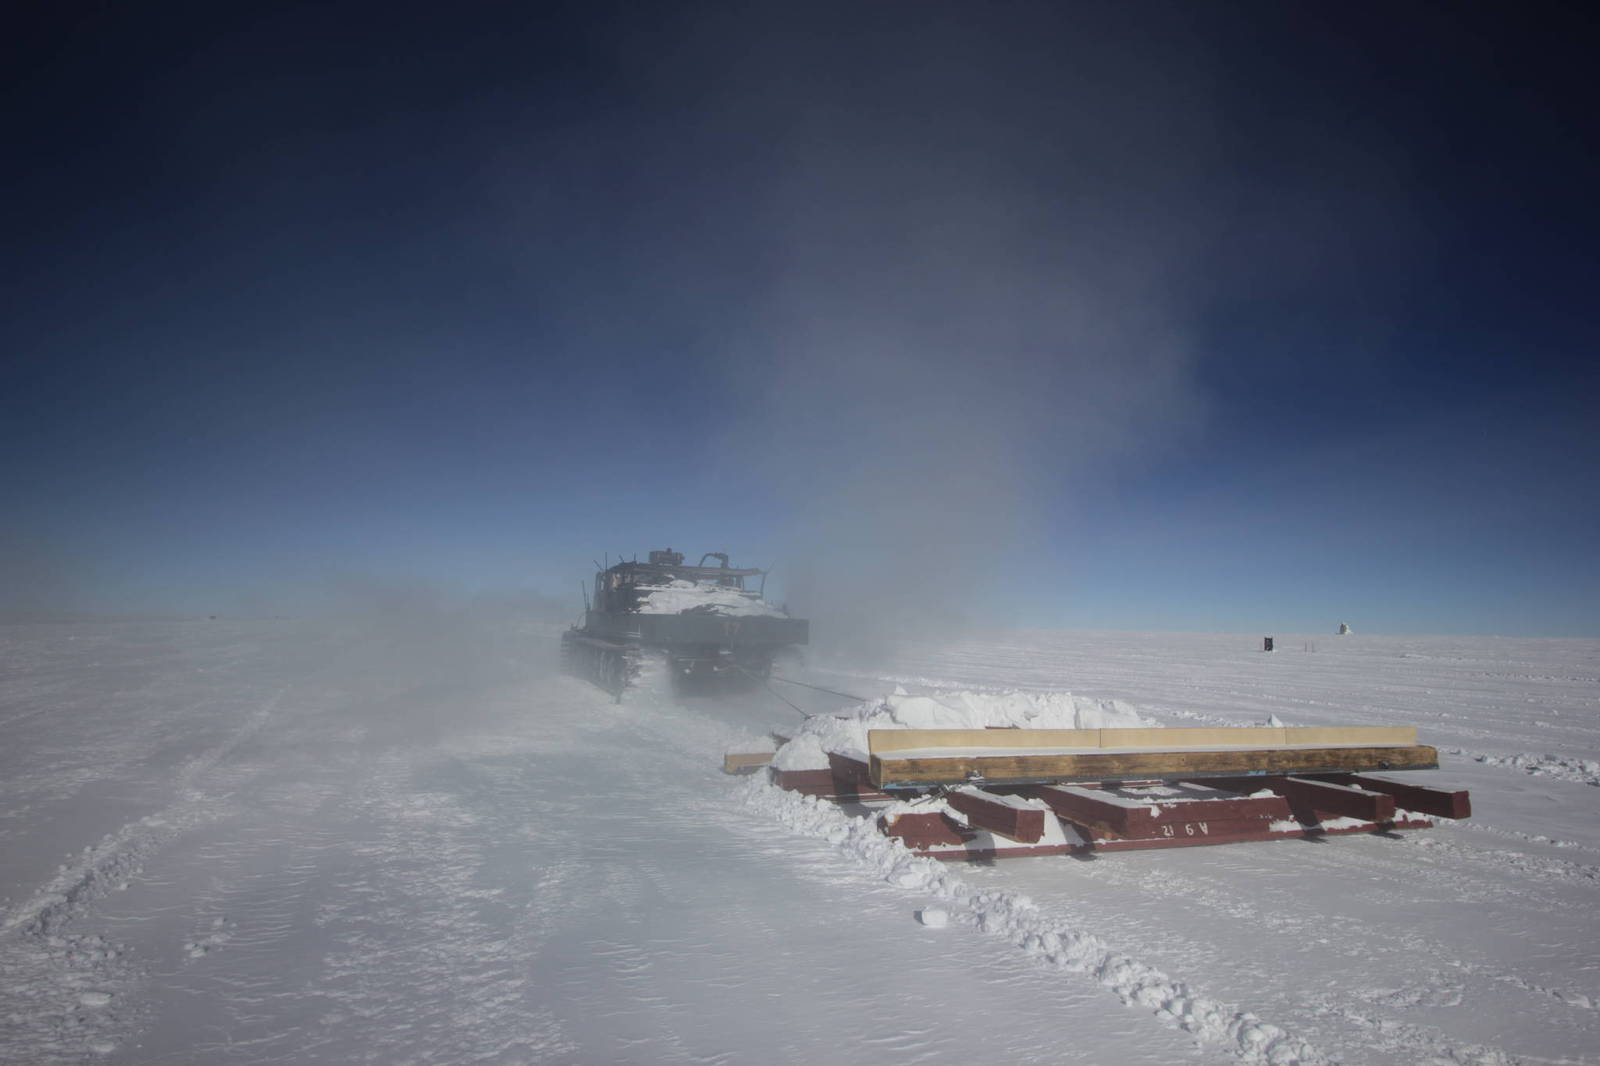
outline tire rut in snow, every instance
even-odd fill
[[[1439,836],[1404,839],[1414,840],[1414,846],[1442,855],[1448,855],[1469,864],[1485,864],[1501,871],[1514,871],[1518,877],[1559,885],[1574,885],[1600,890],[1600,866],[1532,855],[1522,852],[1499,850],[1458,843]]]
[[[1480,833],[1519,841],[1524,843],[1596,855],[1600,855],[1600,848],[1574,840],[1554,838],[1547,835],[1508,828],[1484,821],[1480,817],[1455,823],[1451,828],[1472,833]],[[1582,870],[1600,869],[1588,864],[1574,862],[1570,864]],[[1576,874],[1575,876],[1587,878],[1586,874]]]
[[[104,896],[127,886],[153,854],[177,838],[225,815],[222,806],[192,791],[185,798],[152,815],[133,821],[85,850],[77,860],[61,866],[55,877],[10,911],[0,923],[0,983],[11,1008],[11,1021],[0,1031],[0,1051],[9,1046],[22,1050],[26,1056],[3,1061],[80,1062],[85,1051],[101,1054],[114,1050],[138,1019],[108,989],[126,990],[137,974],[123,946],[102,936],[73,933],[70,926]]]
[[[8,999],[19,1005],[0,1034],[0,1049],[18,1047],[30,1062],[80,1061],[84,1053],[106,1054],[116,1049],[143,1018],[126,993],[139,976],[125,947],[101,935],[74,934],[69,927],[106,895],[127,887],[152,857],[175,840],[227,816],[230,806],[209,778],[226,757],[267,725],[294,684],[280,686],[219,742],[183,763],[173,781],[175,799],[159,810],[122,825],[58,868],[56,875],[0,917],[0,978]]]
[[[1547,753],[1524,752],[1508,756],[1466,751],[1460,748],[1443,748],[1443,752],[1468,758],[1479,764],[1521,772],[1538,777],[1547,777],[1600,788],[1600,760],[1561,756]]]
[[[1222,1048],[1247,1063],[1316,1065],[1334,1062],[1295,1033],[1262,1020],[1255,1013],[1212,999],[1194,987],[1112,947],[1095,934],[1076,927],[1070,918],[1038,906],[1028,896],[1004,890],[979,890],[938,861],[914,856],[899,842],[883,836],[870,819],[850,817],[831,804],[784,791],[758,779],[751,779],[738,795],[741,803],[774,819],[797,833],[825,840],[857,866],[906,891],[938,899],[952,911],[954,920],[1008,941],[1042,966],[1091,977],[1127,1004],[1146,1008],[1167,1024],[1178,1026],[1206,1045]]]
[[[123,884],[138,870],[144,858],[167,840],[218,817],[215,798],[204,792],[202,778],[239,745],[262,729],[292,686],[282,686],[221,742],[186,762],[176,774],[177,799],[162,810],[130,822],[83,851],[80,861],[62,866],[54,878],[0,919],[0,937],[17,930],[34,934],[50,934],[101,895]]]
[[[1231,921],[1255,935],[1249,980],[1267,987],[1295,991],[1278,1009],[1305,1015],[1321,1046],[1347,1053],[1360,1048],[1386,1062],[1460,1063],[1464,1066],[1499,1066],[1519,1060],[1507,1049],[1453,1035],[1440,1027],[1408,1022],[1395,1013],[1419,1007],[1471,1009],[1473,990],[1463,980],[1476,977],[1478,990],[1497,983],[1574,1008],[1593,1009],[1587,995],[1544,987],[1498,965],[1461,959],[1448,945],[1414,929],[1382,927],[1365,936],[1362,923],[1349,914],[1330,915],[1307,909],[1293,882],[1274,886],[1269,864],[1251,876],[1246,859],[1224,868],[1225,882],[1190,871],[1182,874],[1106,862],[1094,864],[1086,875],[1106,883],[1126,905],[1130,934],[1156,939],[1162,948],[1212,973],[1237,969],[1240,940],[1218,924]],[[1296,862],[1295,879],[1345,876],[1352,883],[1370,884],[1382,874],[1395,881],[1403,866],[1356,854],[1347,840],[1339,855]],[[1404,905],[1405,892],[1374,888],[1367,901],[1378,913]],[[1308,990],[1302,978],[1307,961],[1296,950],[1314,949],[1312,964],[1325,970],[1325,984]],[[1404,866],[1406,881],[1415,881],[1415,867]],[[1343,1033],[1328,1030],[1328,1021],[1347,1029]],[[1251,885],[1249,894],[1239,892],[1238,881]],[[1139,917],[1150,913],[1160,917],[1142,923]],[[1276,850],[1295,845],[1268,845]]]

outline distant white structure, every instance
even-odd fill
[[[1346,623],[1341,622],[1337,630],[1338,635],[1348,635],[1352,632],[1350,626]]]

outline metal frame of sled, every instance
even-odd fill
[[[778,786],[855,807],[917,854],[940,859],[975,861],[1026,855],[1068,854],[1381,832],[1432,826],[1434,818],[1461,819],[1472,813],[1467,792],[1395,781],[1374,773],[1437,768],[1437,750],[1417,743],[1414,727],[1274,727],[1066,730],[870,730],[866,758],[830,752],[828,769],[767,771]],[[723,765],[727,773],[756,772],[772,759],[770,754],[729,754]]]

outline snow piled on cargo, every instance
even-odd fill
[[[786,617],[786,613],[780,608],[763,600],[754,592],[712,583],[703,583],[682,579],[674,579],[665,584],[637,586],[641,595],[639,614],[678,614],[690,611],[721,616],[763,616]]]
[[[971,729],[994,728],[1047,729],[1148,728],[1162,725],[1143,716],[1132,706],[1120,700],[1079,697],[1068,692],[978,691],[943,692],[936,696],[912,696],[898,685],[894,693],[880,700],[864,702],[840,714],[809,717],[787,743],[780,747],[771,764],[778,770],[827,769],[829,751],[867,760],[867,732],[874,729]]]

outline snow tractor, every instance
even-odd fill
[[[649,552],[647,563],[634,560],[596,569],[592,598],[585,588],[585,621],[562,635],[562,670],[590,681],[619,700],[651,660],[665,664],[679,693],[709,693],[764,683],[780,650],[808,642],[808,621],[790,617],[785,609],[763,599],[766,570],[733,568],[726,553],[705,553],[697,565],[685,565],[684,554],[669,549]],[[747,587],[747,581],[760,578],[757,588]]]

